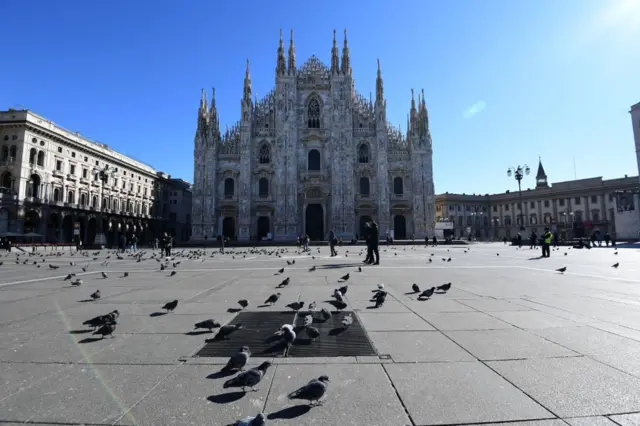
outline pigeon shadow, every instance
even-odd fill
[[[330,330],[329,329],[328,335],[333,336],[337,336],[343,333],[346,329],[342,327],[337,327]]]
[[[84,300],[80,300],[77,302],[81,303],[92,302],[95,300],[93,299],[85,299]]]
[[[375,305],[372,306],[367,306],[366,309],[376,309],[379,307]]]
[[[149,315],[151,317],[157,317],[167,315],[167,312],[154,312]]]
[[[233,370],[227,370],[221,369],[220,371],[213,373],[212,373],[205,377],[208,379],[216,379],[228,377],[233,375],[237,372]]]
[[[93,332],[95,330],[89,329],[83,329],[79,330],[71,330],[70,329],[69,334],[84,334]]]
[[[261,308],[268,307],[272,305],[266,304],[261,304],[263,305],[259,305],[256,307]]]
[[[526,260],[538,260],[544,258],[541,256],[536,257],[529,258]]]
[[[437,290],[436,289],[435,294],[445,294],[448,292],[446,291],[441,290]]]
[[[334,269],[349,268],[355,266],[355,264],[351,263],[347,264],[337,264],[321,265],[317,266],[317,269]]]
[[[410,292],[404,293],[404,295],[412,295],[420,292],[418,291],[414,291]]]
[[[287,346],[286,342],[282,341],[281,341],[277,343],[276,344],[269,347],[260,352],[260,354],[271,354],[275,353],[282,352],[287,348]]]
[[[214,331],[203,331],[205,330],[199,331],[194,331],[196,330],[184,333],[184,335],[191,336],[197,336],[205,334],[209,334],[213,332]]]
[[[216,395],[210,395],[207,399],[208,401],[219,404],[225,404],[234,402],[239,400],[246,395],[246,392],[236,391],[237,392],[232,392]]]
[[[293,341],[293,345],[298,346],[307,346],[312,344],[312,340],[309,338],[296,338],[294,342]]]
[[[293,419],[297,417],[301,416],[307,413],[311,410],[311,405],[297,405],[296,406],[288,407],[276,412],[270,414],[266,417],[270,420],[281,419]]]
[[[78,343],[83,344],[93,343],[104,339],[102,338],[100,338],[88,337],[79,341],[78,342]]]
[[[419,301],[423,301],[430,300],[430,298],[428,297],[418,297],[417,300]]]
[[[229,313],[236,313],[241,311],[243,309],[239,308],[228,308],[227,311]]]

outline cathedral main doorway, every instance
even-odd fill
[[[270,231],[270,224],[269,217],[263,216],[262,216],[258,218],[257,225],[257,229],[258,239],[261,240],[267,237],[267,236]]]
[[[305,231],[311,240],[318,241],[322,241],[324,238],[324,213],[323,208],[321,204],[310,204],[306,207],[305,218],[306,229]]]
[[[394,236],[395,240],[406,239],[406,219],[404,215],[395,215],[394,218]]]
[[[229,239],[234,240],[235,238],[235,219],[232,217],[225,217],[223,220],[222,226],[222,230],[223,236]]]

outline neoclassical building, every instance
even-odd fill
[[[164,231],[173,230],[177,237],[186,233],[176,224],[169,225],[173,209],[166,203],[174,192],[174,180],[167,174],[110,149],[107,145],[89,140],[78,133],[64,129],[51,121],[28,110],[10,110],[0,112],[0,236],[7,235],[17,237],[26,234],[38,234],[47,242],[73,242],[79,239],[86,245],[118,243],[121,235],[136,234],[142,243]],[[180,180],[177,186],[183,186]]]
[[[222,133],[214,93],[210,105],[204,90],[200,101],[194,151],[193,224],[192,240],[223,235],[241,240],[264,238],[269,234],[276,240],[290,240],[305,232],[313,240],[325,240],[330,229],[345,237],[362,234],[365,221],[372,218],[378,222],[383,233],[391,229],[397,238],[432,236],[435,222],[435,202],[432,169],[432,146],[427,110],[423,93],[415,98],[412,91],[406,134],[387,123],[382,74],[378,62],[375,99],[367,99],[355,90],[346,33],[340,56],[334,32],[329,66],[313,55],[301,66],[297,66],[292,32],[287,55],[281,34],[276,60],[274,89],[260,100],[254,101],[248,60],[245,74],[239,121]]]

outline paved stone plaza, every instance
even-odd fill
[[[106,250],[94,261],[68,251],[56,257],[22,256],[16,265],[15,254],[0,259],[0,423],[8,424],[226,425],[263,411],[272,425],[431,425],[518,422],[524,425],[639,425],[640,419],[640,254],[636,248],[579,250],[562,248],[549,259],[538,259],[539,252],[496,244],[480,244],[467,247],[381,247],[382,264],[357,270],[362,260],[358,247],[344,247],[337,258],[328,258],[328,248],[312,249],[315,260],[290,248],[279,258],[274,254],[217,254],[194,260],[180,258],[176,276],[170,276],[173,266],[162,272],[149,251],[140,263],[127,255],[120,261],[112,254],[108,265],[102,266]],[[193,358],[212,335],[191,333],[196,322],[212,318],[224,324],[238,314],[228,312],[242,297],[251,300],[248,310],[287,311],[286,304],[300,300],[323,307],[345,273],[351,272],[346,299],[365,329],[379,356],[327,358],[251,358],[250,368],[267,359],[273,363],[255,392],[243,393],[221,387],[228,378],[216,375],[227,358]],[[331,381],[325,403],[313,408],[287,399],[287,394],[325,373]],[[81,322],[116,309],[120,312],[114,338],[93,339]],[[424,289],[451,281],[452,289],[422,302],[410,291],[412,282]],[[274,307],[258,307],[287,275],[291,281]],[[369,309],[372,289],[382,282],[390,295],[380,309]],[[152,317],[164,304],[177,298],[180,302],[174,313]],[[73,271],[84,283],[74,288],[63,278]],[[98,302],[83,302],[98,288],[103,296]],[[553,271],[567,265],[564,275]],[[283,275],[273,275],[284,265]]]

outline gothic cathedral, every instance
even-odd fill
[[[204,90],[200,102],[194,152],[193,223],[192,240],[214,239],[221,235],[242,241],[271,238],[276,241],[290,241],[306,233],[313,240],[326,240],[330,229],[345,240],[363,234],[364,225],[370,218],[378,222],[382,236],[389,230],[397,239],[433,236],[435,221],[435,200],[432,167],[432,143],[423,91],[415,101],[413,89],[406,134],[387,123],[382,74],[378,63],[375,100],[367,99],[355,91],[346,32],[340,58],[334,30],[330,67],[313,55],[301,67],[297,66],[292,32],[287,56],[281,34],[277,55],[275,88],[261,100],[252,100],[252,88],[248,60],[245,74],[240,120],[221,134],[214,91],[210,107]]]

